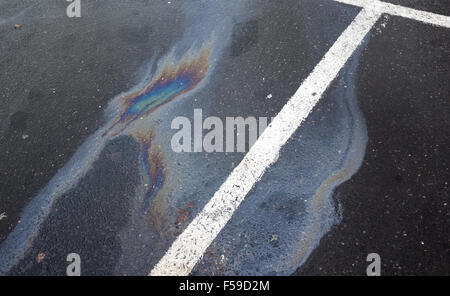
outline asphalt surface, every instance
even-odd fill
[[[450,87],[448,83],[450,55],[447,43],[449,31],[398,18],[391,18],[382,34],[373,33],[366,50],[360,60],[358,86],[358,101],[367,123],[368,140],[364,162],[358,172],[350,180],[335,191],[335,198],[341,201],[344,209],[342,222],[328,233],[305,265],[298,270],[296,274],[335,275],[362,275],[367,267],[366,254],[373,252],[379,253],[382,259],[382,269],[385,275],[448,275],[450,271],[450,253],[449,244],[450,216],[448,207],[449,193],[449,148],[448,121]]]
[[[146,275],[188,224],[203,207],[243,157],[245,153],[174,153],[169,142],[175,131],[169,127],[176,116],[186,116],[193,122],[194,108],[201,108],[204,116],[274,117],[358,12],[358,8],[327,1],[231,1],[227,3],[194,1],[187,3],[176,1],[84,1],[81,19],[70,19],[65,14],[66,3],[59,1],[40,3],[31,0],[0,4],[0,137],[0,213],[6,216],[0,220],[0,274],[27,275],[65,275],[67,254],[74,252],[82,257],[82,275]],[[278,160],[252,190],[224,229],[210,246],[192,273],[196,275],[365,275],[367,253],[377,252],[382,258],[382,275],[448,275],[450,271],[449,148],[449,30],[395,17],[383,16],[348,62],[308,118],[283,149]],[[163,61],[178,62],[189,49],[197,53],[206,44],[212,44],[208,74],[195,90],[154,109],[137,128],[140,133],[151,132],[150,168],[163,168],[160,175],[151,170],[147,179],[141,168],[144,141],[131,130],[102,140],[98,134],[108,127],[116,111],[122,108],[120,95],[154,78]],[[450,5],[444,1],[392,1],[394,3],[443,14],[450,15]],[[319,187],[336,174],[342,176],[326,187],[321,209],[313,209],[310,204]],[[301,240],[307,234],[313,242],[306,246]],[[80,167],[83,174],[75,174],[72,167]],[[157,184],[151,193],[146,182]]]

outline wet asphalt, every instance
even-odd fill
[[[193,274],[365,275],[367,253],[378,252],[382,259],[382,273],[388,275],[449,274],[450,258],[449,161],[449,47],[450,31],[395,17],[384,16],[373,28],[358,56],[351,59],[302,127],[282,152],[279,162],[255,188],[230,223],[208,250]],[[133,196],[139,189],[138,144],[129,137],[120,137],[108,143],[80,184],[57,199],[25,254],[14,265],[7,274],[30,275],[65,274],[66,254],[77,251],[83,259],[83,275],[146,274],[242,158],[242,153],[175,156],[170,149],[170,118],[181,115],[191,117],[194,108],[203,108],[205,116],[275,116],[359,10],[326,0],[275,2],[253,1],[230,17],[231,27],[206,86],[192,97],[160,111],[155,116],[155,129],[164,135],[158,140],[167,162],[169,182],[149,218],[140,218]],[[8,216],[0,221],[0,243],[21,222],[21,213],[33,198],[70,159],[81,144],[104,123],[104,109],[113,97],[139,84],[151,58],[164,55],[182,38],[187,25],[193,21],[175,0],[170,5],[165,1],[86,1],[81,19],[70,19],[65,16],[66,3],[51,1],[34,6],[35,0],[0,4],[0,89],[1,107],[0,212]],[[357,126],[367,132],[367,142],[357,147],[365,152],[361,167],[328,198],[332,214],[324,216],[323,232],[316,237],[317,243],[303,258],[294,260],[303,227],[308,224],[306,204],[318,182],[346,160],[339,154],[355,142],[352,124],[361,114],[365,121]],[[443,1],[391,1],[395,3],[449,15],[450,6]],[[40,253],[46,254],[44,260],[37,260]],[[189,215],[180,222],[180,213]]]

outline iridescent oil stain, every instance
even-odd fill
[[[152,149],[153,134],[151,133],[152,127],[146,119],[149,115],[160,107],[193,92],[198,88],[208,75],[210,67],[210,56],[214,45],[213,42],[206,42],[196,50],[191,49],[179,59],[170,54],[160,60],[161,69],[154,74],[150,82],[138,89],[117,97],[112,100],[108,109],[109,121],[82,144],[68,163],[62,168],[58,172],[47,185],[27,206],[24,210],[21,217],[21,223],[17,225],[2,244],[0,248],[0,274],[4,274],[21,259],[32,244],[34,238],[39,232],[40,226],[50,212],[54,202],[58,197],[77,185],[90,169],[107,143],[120,136],[130,136],[139,143],[141,148],[140,159],[141,172],[145,189],[143,195],[142,214],[148,214],[150,209],[151,201],[158,193],[164,185],[166,177],[162,154]],[[116,110],[121,110],[115,115]],[[138,196],[142,192],[137,192]]]
[[[129,192],[129,198],[132,204],[132,212],[129,218],[130,225],[121,237],[123,244],[122,269],[135,266],[129,262],[135,257],[142,261],[141,274],[148,273],[149,265],[142,260],[141,252],[148,257],[148,252],[136,240],[143,232],[142,239],[161,245],[161,251],[166,247],[160,236],[165,236],[169,239],[178,234],[172,226],[167,226],[163,218],[167,216],[167,209],[171,208],[174,197],[169,193],[176,180],[168,178],[169,168],[174,171],[169,153],[163,155],[158,141],[164,136],[155,119],[159,119],[162,112],[149,116],[166,104],[191,96],[205,85],[219,58],[230,41],[233,21],[237,17],[242,18],[246,13],[239,1],[232,3],[216,0],[206,2],[188,1],[181,3],[179,8],[186,20],[186,26],[181,27],[180,36],[174,43],[168,54],[160,56],[153,52],[148,54],[154,58],[142,82],[136,87],[124,94],[120,94],[111,100],[105,112],[105,124],[85,140],[71,158],[33,198],[21,213],[21,223],[17,224],[0,246],[0,274],[7,274],[15,264],[21,261],[32,247],[36,237],[40,237],[43,223],[55,208],[55,201],[72,189],[76,188],[91,169],[107,144],[123,136],[133,139],[140,149],[137,160],[141,174],[141,186]],[[149,225],[159,232],[154,236],[148,234]],[[147,132],[159,130],[157,135]],[[119,211],[116,215],[126,215]],[[176,30],[180,28],[167,28]]]
[[[140,133],[139,133],[134,136],[136,140],[140,143],[141,150],[139,162],[141,167],[141,172],[143,180],[143,185],[145,189],[143,205],[142,214],[148,214],[152,201],[158,193],[164,184],[166,177],[164,164],[162,158],[162,153],[158,151],[152,151],[152,146],[153,134],[148,132],[148,135],[144,136]]]
[[[201,177],[192,177],[192,172],[200,172],[200,163],[205,163],[205,159],[195,162],[191,155],[178,158],[184,167],[181,173],[173,155],[161,153],[158,140],[164,134],[152,119],[150,115],[169,102],[179,101],[203,87],[216,63],[217,55],[227,44],[235,15],[248,13],[236,2],[227,8],[228,1],[204,1],[199,8],[195,1],[187,3],[191,26],[174,46],[173,53],[160,59],[151,76],[134,89],[113,99],[105,113],[107,117],[106,123],[80,146],[72,158],[33,199],[21,215],[21,223],[17,225],[0,247],[0,275],[8,272],[12,266],[18,262],[32,245],[35,236],[39,236],[40,226],[52,210],[55,202],[62,194],[75,187],[91,168],[107,143],[121,136],[131,137],[140,149],[135,166],[140,166],[140,188],[130,191],[131,213],[128,217],[129,225],[118,234],[121,242],[121,255],[115,268],[115,274],[146,274],[168,247],[170,242],[180,234],[182,227],[175,225],[170,216],[178,201],[193,199],[211,198],[200,190],[207,187]],[[305,261],[320,239],[339,218],[331,199],[334,188],[349,178],[355,173],[361,163],[366,141],[365,127],[356,106],[356,94],[348,88],[347,92],[340,90],[335,97],[341,101],[348,99],[349,110],[341,121],[350,125],[351,134],[347,142],[346,127],[329,143],[321,143],[319,158],[314,151],[304,157],[305,163],[295,163],[290,160],[275,168],[265,184],[275,188],[263,188],[246,198],[247,205],[241,208],[244,215],[236,215],[234,220],[224,230],[226,235],[218,238],[214,247],[219,263],[199,265],[198,274],[215,274],[218,268],[223,274],[289,274]],[[343,155],[334,156],[331,150],[345,145],[350,147]],[[226,177],[212,170],[205,172],[212,181]],[[322,161],[320,174],[315,178],[317,159]],[[299,171],[297,180],[293,180],[289,169]],[[261,199],[268,199],[265,209],[257,205]],[[356,71],[357,58],[350,67],[349,73]],[[323,129],[332,129],[336,122],[331,121]],[[335,166],[332,157],[343,161]],[[292,214],[293,209],[301,211],[302,215]],[[213,43],[210,36],[220,36]],[[128,214],[115,210],[116,215]],[[347,79],[346,83],[351,85],[356,83]],[[276,190],[281,191],[279,195],[273,194]],[[155,117],[165,115],[158,112]],[[308,163],[316,163],[310,166],[304,166]],[[309,202],[303,206],[303,199]],[[309,183],[311,179],[319,181]],[[243,220],[247,216],[252,219]],[[208,263],[207,255],[204,262]]]
[[[115,120],[111,127],[110,126],[102,136],[108,136],[110,131],[115,135],[121,132],[133,122],[136,120],[146,116],[155,110],[159,107],[196,88],[199,84],[206,76],[210,65],[209,58],[212,48],[212,44],[208,44],[196,55],[188,53],[177,65],[170,61],[166,62],[161,72],[151,84],[143,90],[125,97],[121,101],[124,110]]]

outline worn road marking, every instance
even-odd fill
[[[415,20],[425,23],[443,27],[450,28],[450,17],[429,12],[414,9],[381,1],[375,0],[332,0],[337,2],[347,4],[364,8],[368,10],[374,11],[380,13],[386,13],[392,15],[398,16]]]
[[[361,43],[363,39],[375,23],[381,14],[375,11],[363,9],[337,40],[287,103],[252,147],[241,162],[233,171],[224,183],[202,210],[175,241],[163,257],[148,275],[188,275],[202,256],[205,251],[226,224],[252,187],[258,182],[268,167],[277,160],[280,150],[305,119],[321,97],[329,85],[335,78],[346,62]]]
[[[0,214],[0,221],[6,218],[7,218],[7,216],[5,212],[4,212]]]

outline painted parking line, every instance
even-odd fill
[[[344,65],[377,20],[381,14],[363,9],[332,46],[312,72],[251,148],[239,165],[235,168],[231,174],[202,210],[175,241],[163,257],[150,273],[150,275],[188,275],[211,243],[232,216],[234,212],[254,185],[262,176],[267,168],[277,160],[281,148],[305,119]]]
[[[158,263],[154,266],[149,275],[153,276],[166,275],[189,275],[208,247],[227,223],[252,187],[258,182],[268,167],[277,160],[280,151],[283,146],[306,118],[331,83],[381,15],[385,13],[412,19],[425,23],[450,28],[450,17],[435,14],[386,3],[375,0],[331,0],[341,3],[362,7],[361,11],[353,21],[337,40],[288,102],[252,147],[242,161],[233,171],[212,198],[178,238],[174,242]]]
[[[411,19],[425,23],[443,27],[450,28],[450,17],[429,12],[414,9],[402,6],[384,2],[376,0],[331,0],[333,1],[345,4],[356,6],[370,10],[380,13],[386,13],[392,15],[398,16]]]

